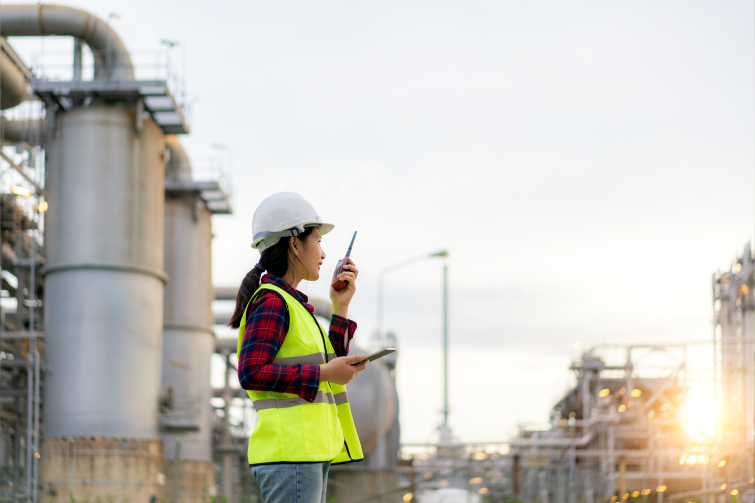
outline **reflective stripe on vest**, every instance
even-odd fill
[[[250,465],[286,462],[315,462],[330,461],[334,464],[361,460],[363,455],[349,405],[345,386],[321,381],[314,402],[308,402],[295,394],[266,391],[247,391],[259,416],[250,438],[248,456]],[[325,364],[336,356],[329,337],[325,334],[319,323],[303,304],[283,290],[273,284],[262,284],[250,300],[249,306],[261,291],[268,290],[275,292],[285,301],[289,315],[289,326],[287,334],[272,363],[285,366]],[[246,307],[239,329],[238,351],[240,354],[246,325]]]
[[[306,365],[314,365],[326,363],[325,353],[321,352],[307,355],[283,358],[276,358],[273,360],[273,364],[285,366]],[[335,353],[328,353],[328,361],[336,357]]]
[[[277,399],[275,398],[260,399],[253,402],[253,406],[257,412],[270,408],[280,409],[310,404],[311,403],[319,403],[332,404],[337,403],[332,393],[325,393],[321,391],[318,391],[315,399],[313,402],[308,402],[301,397]]]

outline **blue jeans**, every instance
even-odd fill
[[[328,474],[331,462],[321,463],[300,463],[260,465],[252,467],[253,474],[260,484],[263,498],[266,503],[325,503]]]

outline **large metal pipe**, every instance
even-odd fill
[[[165,286],[164,297],[163,363],[162,384],[165,393],[172,397],[172,404],[166,409],[161,429],[168,476],[166,495],[177,501],[197,503],[207,500],[210,488],[214,485],[214,470],[212,452],[212,422],[210,370],[214,344],[212,305],[214,293],[211,281],[211,215],[203,203],[191,193],[184,197],[168,197],[165,203],[165,269],[171,279]],[[171,135],[165,139],[171,157],[166,166],[166,178],[187,181],[192,179],[191,167],[188,156],[175,136]]]
[[[2,139],[13,142],[26,142],[37,145],[40,140],[40,132],[42,129],[44,121],[39,119],[23,120],[9,120],[4,117],[0,117],[0,127],[2,131]]]
[[[92,50],[95,64],[94,73],[95,78],[134,79],[134,74],[132,62],[126,47],[112,28],[102,20],[92,14],[82,10],[64,6],[39,4],[19,5],[0,5],[0,24],[3,36],[7,37],[20,36],[43,36],[47,35],[70,36],[82,39]]]
[[[0,109],[4,110],[15,107],[24,101],[28,96],[27,89],[28,83],[23,73],[15,64],[9,55],[4,51],[0,51]]]

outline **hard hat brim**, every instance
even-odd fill
[[[286,237],[289,231],[298,226],[296,226],[285,229],[281,229],[277,231],[259,233],[258,237],[252,242],[252,248],[257,249],[261,249],[261,251],[277,243],[282,237]],[[309,227],[319,227],[321,236],[330,232],[334,229],[334,225],[329,223],[309,222],[310,223],[301,224],[304,228]],[[263,246],[261,246],[266,239],[268,242]]]

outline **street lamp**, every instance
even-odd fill
[[[448,405],[448,285],[448,266],[444,263],[443,270],[443,401],[443,421],[440,431],[442,441],[450,442],[451,438],[451,431],[448,425],[449,406]],[[380,271],[378,279],[378,299],[377,342],[380,347],[383,340],[383,311],[384,307],[383,298],[383,282],[385,274],[415,262],[429,258],[439,257],[444,258],[448,257],[448,250],[442,250],[437,252],[412,258],[389,266]]]
[[[448,256],[447,250],[442,250],[437,252],[416,257],[400,262],[391,265],[381,270],[378,276],[378,313],[376,339],[377,344],[381,345],[383,338],[382,330],[383,320],[383,284],[384,278],[387,273],[424,259],[438,257],[444,258]],[[377,417],[378,440],[375,453],[377,458],[378,469],[377,476],[377,488],[379,496],[378,502],[382,503],[383,483],[383,474],[382,470],[385,463],[385,449],[383,431],[383,414],[379,411]],[[378,390],[377,403],[382,403],[382,387],[378,385]],[[444,340],[447,340],[446,332],[447,334],[445,319],[445,300],[444,302]]]

